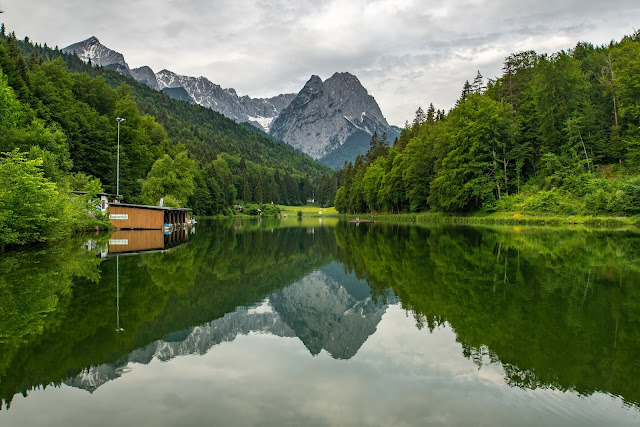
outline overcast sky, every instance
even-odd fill
[[[498,77],[505,56],[514,52],[533,49],[539,53],[549,53],[572,48],[578,40],[602,44],[631,33],[640,25],[640,0],[520,0],[422,0],[209,0],[112,0],[0,0],[0,20],[20,38],[28,35],[32,40],[61,48],[94,35],[106,46],[122,53],[132,69],[146,64],[156,71],[166,68],[180,74],[206,77],[223,87],[234,87],[241,96],[266,97],[288,92],[298,92],[313,73],[325,80],[335,72],[348,71],[355,75],[376,99],[389,122],[399,126],[412,119],[417,108],[433,102],[436,108],[450,108],[458,97],[465,79],[472,80],[478,70],[486,77]]]

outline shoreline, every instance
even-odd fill
[[[477,213],[466,215],[453,215],[434,212],[424,212],[420,213],[402,213],[398,214],[380,213],[352,214],[303,214],[303,218],[333,218],[349,220],[356,219],[389,223],[428,223],[496,225],[528,225],[551,226],[581,225],[592,226],[619,227],[640,227],[640,216],[626,217],[619,217],[576,215],[569,216],[541,214],[505,213],[497,213],[487,214]],[[199,219],[257,219],[262,216],[239,215],[227,216],[220,215],[216,216],[209,216],[195,217]],[[289,215],[282,215],[278,216],[263,216],[261,218],[278,219],[293,218]]]
[[[512,225],[546,225],[550,226],[567,225],[582,225],[616,227],[627,226],[640,227],[640,216],[624,217],[591,216],[573,215],[569,216],[538,214],[525,214],[517,212],[484,214],[480,213],[475,213],[463,216],[431,212],[421,213],[402,213],[398,214],[378,213],[360,214],[356,215],[350,214],[339,215],[350,220],[357,218],[385,222],[396,222],[401,223],[416,222],[428,222],[452,224]]]

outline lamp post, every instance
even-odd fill
[[[120,123],[126,120],[123,118],[117,117],[116,119],[118,128],[117,133],[117,181],[116,198],[119,198],[119,158],[120,132]]]

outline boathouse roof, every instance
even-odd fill
[[[184,212],[189,211],[193,210],[190,208],[165,207],[145,205],[130,204],[122,203],[112,203],[111,206],[116,207],[123,207],[154,210],[169,211],[182,211]]]

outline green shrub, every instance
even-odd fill
[[[602,213],[607,211],[607,207],[609,198],[607,192],[602,188],[598,188],[595,192],[591,192],[585,196],[585,205],[587,212],[597,214]]]
[[[602,178],[598,179],[593,179],[590,184],[590,192],[585,195],[584,199],[587,212],[595,214],[626,215],[632,215],[640,213],[640,178],[634,177],[635,178],[619,179],[614,181],[610,181]]]
[[[64,218],[69,213],[67,195],[58,191],[57,185],[44,177],[41,159],[30,160],[17,150],[3,154],[0,158],[0,211],[0,247],[46,241],[58,237],[62,234],[65,227]]]
[[[273,204],[263,204],[259,206],[262,211],[262,215],[271,216],[278,216],[281,212],[280,208],[277,205]]]
[[[183,202],[177,198],[170,194],[168,194],[163,197],[163,206],[168,207],[175,207],[180,208],[184,207]]]

